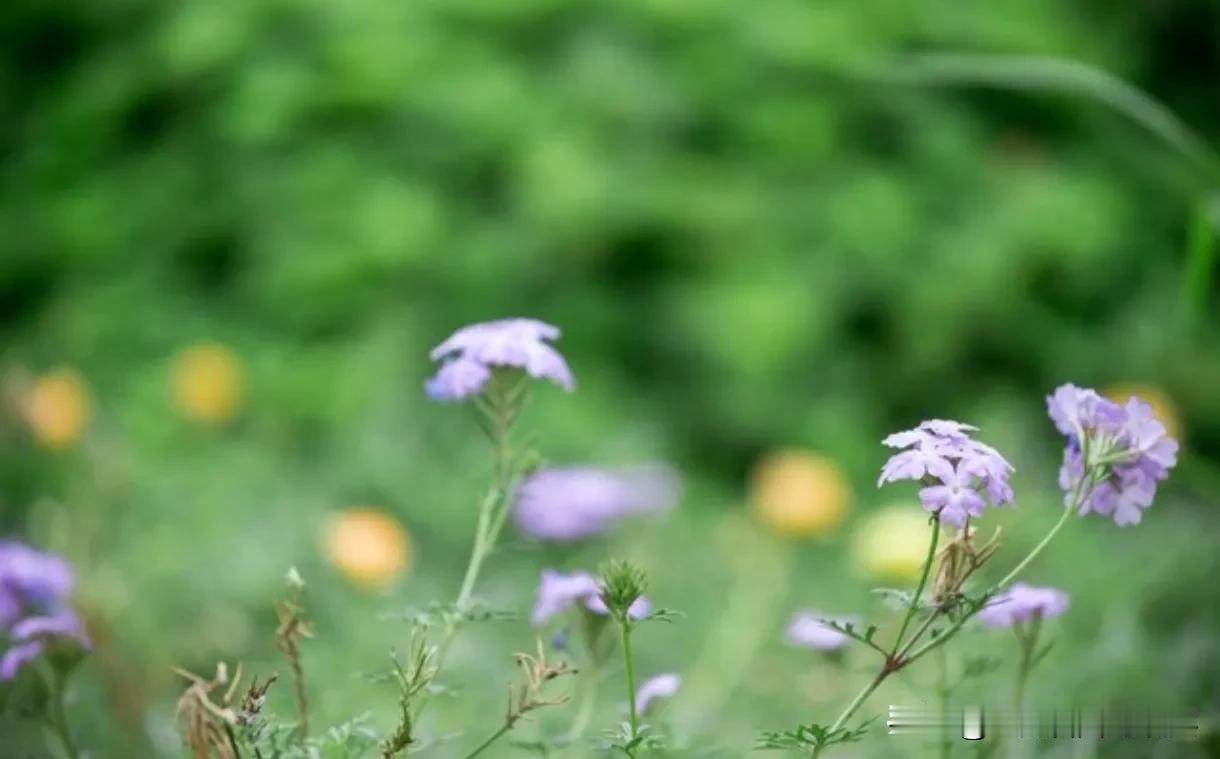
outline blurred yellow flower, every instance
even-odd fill
[[[756,513],[767,526],[779,534],[792,537],[807,537],[824,535],[832,531],[843,519],[851,501],[851,491],[844,472],[833,460],[811,452],[788,450],[769,453],[757,465],[750,481],[750,501]]]
[[[1132,395],[1150,405],[1156,418],[1164,425],[1169,435],[1176,439],[1180,439],[1182,429],[1181,420],[1174,402],[1170,396],[1163,390],[1155,386],[1135,383],[1120,383],[1104,389],[1103,394],[1116,402],[1125,403]]]
[[[89,422],[91,414],[91,404],[84,380],[72,369],[60,369],[39,377],[34,383],[23,405],[23,412],[36,440],[41,444],[51,448],[60,449],[70,446],[81,438]]]
[[[917,502],[881,508],[863,519],[856,528],[852,541],[852,557],[857,567],[867,575],[893,582],[915,581],[919,578],[927,553],[931,536],[928,521],[928,515]]]
[[[175,357],[171,377],[173,397],[176,404],[183,413],[194,420],[215,424],[223,423],[231,419],[240,408],[244,397],[244,382],[242,368],[239,360],[230,349],[220,344],[202,343],[187,348]]]
[[[328,561],[350,582],[368,588],[382,588],[388,586],[409,567],[413,555],[408,533],[396,519],[383,511],[369,507],[357,507],[345,510],[332,516],[326,525],[323,537],[323,550]]]

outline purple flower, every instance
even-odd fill
[[[682,678],[678,673],[663,673],[655,676],[647,680],[638,688],[635,699],[637,712],[644,715],[657,699],[669,698],[675,695],[681,686]]]
[[[43,651],[43,643],[37,640],[11,646],[0,658],[0,681],[12,680],[24,665],[36,659]]]
[[[608,610],[600,596],[601,591],[596,578],[587,572],[577,572],[566,574],[550,569],[543,569],[536,601],[531,616],[533,626],[539,626],[579,604],[594,614],[603,615],[608,614]],[[652,605],[648,599],[640,597],[628,608],[628,615],[634,619],[641,619],[651,611]]]
[[[64,601],[74,587],[75,579],[70,565],[62,557],[39,551],[16,541],[0,541],[0,627],[6,626],[27,611],[48,609]]]
[[[1025,583],[1015,583],[1009,590],[994,597],[988,603],[979,613],[979,618],[987,625],[994,628],[1004,628],[1024,623],[1036,618],[1045,619],[1059,616],[1067,610],[1070,604],[1069,596],[1062,591],[1053,588],[1032,586]]]
[[[877,486],[901,480],[922,481],[925,485],[919,493],[925,510],[939,515],[941,521],[963,527],[968,518],[981,516],[986,505],[1001,506],[1013,502],[1014,495],[1008,480],[1013,468],[996,449],[972,438],[970,433],[978,428],[950,420],[927,420],[914,429],[892,434],[883,440],[883,445],[901,449],[883,465]]]
[[[70,610],[62,609],[51,615],[26,617],[11,627],[10,634],[15,641],[26,641],[49,637],[72,638],[83,648],[89,648],[91,643],[78,616]]]
[[[844,647],[850,640],[846,635],[827,624],[828,617],[809,611],[797,612],[790,622],[786,632],[786,640],[791,645],[816,649],[822,651],[832,651]],[[830,620],[838,624],[858,624],[856,619],[843,618]]]
[[[574,387],[574,380],[566,361],[548,342],[559,338],[560,329],[537,320],[517,318],[473,324],[460,329],[430,352],[430,359],[442,362],[439,370],[425,385],[428,395],[436,400],[449,401],[462,401],[481,392],[492,375],[492,368],[501,367],[521,369],[531,377],[551,380],[570,392]]]
[[[17,622],[9,631],[11,646],[0,659],[0,681],[12,679],[23,666],[45,652],[49,646],[53,646],[69,640],[84,651],[92,646],[78,617],[71,610],[61,609],[53,615],[27,617]]]
[[[577,603],[596,596],[599,590],[596,578],[591,574],[584,572],[565,574],[549,569],[543,569],[536,601],[531,617],[532,625],[540,626],[553,617],[565,612]]]
[[[70,565],[59,556],[42,552],[15,541],[0,541],[0,637],[7,638],[10,645],[0,660],[0,680],[12,679],[23,665],[43,653],[47,645],[63,640],[73,640],[83,648],[89,648],[89,641],[79,619],[67,604],[67,598],[74,586],[75,578]]]
[[[634,601],[627,609],[627,614],[630,619],[639,620],[651,613],[653,606],[648,598],[641,596]],[[586,608],[593,613],[600,615],[609,614],[609,610],[601,596],[600,590],[597,594],[586,598],[584,602]]]
[[[462,399],[479,393],[491,376],[491,370],[486,366],[468,358],[459,357],[443,364],[434,376],[425,383],[426,393],[435,400],[443,400]]]
[[[656,466],[616,471],[584,467],[572,468],[549,468],[538,470],[525,479],[518,489],[514,509],[515,522],[522,533],[541,540],[560,541],[574,541],[604,533],[620,519],[636,514],[656,512],[669,508],[681,498],[681,484],[676,474],[666,467]]]
[[[1047,398],[1048,415],[1068,440],[1058,482],[1064,491],[1066,505],[1076,505],[1081,515],[1091,511],[1113,518],[1117,525],[1137,524],[1155,498],[1158,484],[1177,463],[1178,442],[1169,437],[1163,424],[1156,419],[1151,406],[1133,397],[1123,406],[1093,392],[1067,383]]]

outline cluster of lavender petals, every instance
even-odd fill
[[[1053,588],[1032,586],[1025,583],[1015,583],[1009,590],[992,598],[979,613],[979,618],[987,625],[994,628],[1005,628],[1028,622],[1035,618],[1044,619],[1056,617],[1066,612],[1070,604],[1069,596],[1064,592]]]
[[[1013,492],[1008,482],[1012,467],[1002,455],[993,448],[972,438],[970,433],[978,429],[969,425],[947,420],[928,420],[914,429],[892,434],[883,440],[884,445],[902,450],[891,457],[883,467],[878,482],[879,487],[888,482],[911,480],[926,482],[918,495],[926,511],[938,514],[941,521],[961,527],[969,518],[981,516],[986,505],[1001,506],[1013,502]]]
[[[786,631],[786,640],[790,645],[815,649],[821,651],[833,651],[844,647],[849,641],[849,637],[825,623],[827,616],[803,610],[793,616]],[[850,618],[832,620],[840,624],[859,624],[859,620]]]
[[[578,572],[567,574],[545,568],[542,572],[536,601],[531,616],[533,626],[541,626],[554,617],[562,614],[579,604],[593,614],[604,615],[610,613],[601,596],[601,589],[596,578],[587,572]],[[628,608],[628,615],[634,619],[641,619],[651,612],[652,604],[646,597],[640,597]]]
[[[73,588],[75,580],[71,567],[60,557],[39,551],[16,541],[0,541],[0,642],[7,641],[7,649],[0,649],[0,681],[12,679],[23,666],[43,654],[49,644],[59,640],[73,641],[84,649],[90,645],[80,620],[68,605],[67,599]]]
[[[663,673],[650,678],[638,688],[635,699],[637,711],[641,714],[646,714],[654,703],[660,699],[673,697],[681,687],[682,679],[678,673]]]
[[[1178,443],[1168,435],[1164,425],[1156,419],[1151,406],[1134,397],[1121,405],[1101,396],[1093,390],[1065,383],[1047,398],[1048,413],[1055,425],[1068,439],[1060,474],[1060,485],[1065,493],[1065,504],[1070,505],[1079,498],[1079,514],[1091,512],[1113,517],[1117,525],[1138,524],[1143,510],[1152,504],[1159,483],[1177,463]]]
[[[469,325],[460,329],[431,351],[430,359],[442,362],[437,372],[425,385],[428,395],[434,399],[445,401],[460,401],[479,394],[490,379],[494,368],[503,367],[522,369],[531,377],[550,380],[571,392],[575,383],[570,369],[561,354],[548,342],[559,338],[560,329],[535,319],[511,318]]]
[[[588,467],[546,468],[536,471],[524,480],[517,490],[514,508],[514,519],[521,532],[538,540],[568,542],[589,538],[604,533],[620,520],[633,515],[659,512],[670,508],[680,500],[682,489],[680,479],[671,468],[657,465],[616,471]]]

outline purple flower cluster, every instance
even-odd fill
[[[994,628],[1005,628],[1024,623],[1036,618],[1041,619],[1056,617],[1066,612],[1070,604],[1069,596],[1062,591],[1053,588],[1032,586],[1025,583],[1016,583],[1007,591],[994,597],[979,613],[979,618],[987,625]]]
[[[639,687],[636,694],[636,707],[639,714],[646,714],[651,706],[659,699],[673,697],[681,687],[682,679],[678,673],[663,673],[650,678]]]
[[[71,567],[61,557],[41,552],[15,541],[0,541],[0,641],[7,640],[8,647],[0,658],[0,681],[13,679],[22,666],[40,656],[50,644],[60,640],[71,640],[86,649],[89,641],[79,619],[68,605],[67,600],[75,581]]]
[[[1079,514],[1092,512],[1111,517],[1119,526],[1140,523],[1143,510],[1152,504],[1159,483],[1177,463],[1178,443],[1168,435],[1164,425],[1156,419],[1151,406],[1134,397],[1121,405],[1101,396],[1093,390],[1065,383],[1047,398],[1048,414],[1058,429],[1069,439],[1059,477],[1067,505],[1079,504]]]
[[[534,626],[541,626],[554,617],[564,613],[579,604],[590,612],[599,615],[607,615],[609,611],[601,596],[601,589],[596,578],[587,572],[578,572],[567,574],[546,568],[542,572],[536,602],[530,619]],[[653,607],[648,599],[640,597],[628,609],[629,616],[634,619],[640,619],[648,615]]]
[[[668,509],[680,500],[682,488],[677,474],[663,465],[616,471],[582,467],[541,469],[527,477],[517,489],[513,518],[522,533],[541,540],[565,542],[585,539],[605,532],[621,519],[638,514],[653,513]]]
[[[832,651],[844,647],[849,641],[849,637],[824,622],[828,617],[813,612],[803,611],[797,613],[791,620],[786,631],[786,640],[790,645],[815,649],[822,651]],[[832,620],[840,624],[860,624],[857,619],[844,618]]]
[[[442,362],[437,372],[425,385],[428,395],[434,399],[445,401],[460,401],[479,394],[491,378],[494,368],[505,367],[523,370],[531,377],[549,379],[570,392],[574,387],[573,375],[562,355],[547,342],[558,338],[561,330],[551,325],[534,319],[514,318],[469,325],[460,329],[431,351],[430,359]]]
[[[891,457],[882,468],[877,486],[900,480],[923,481],[925,485],[918,494],[925,510],[939,515],[941,521],[963,527],[968,518],[981,516],[986,505],[1001,506],[1013,502],[1013,492],[1008,482],[1012,467],[1002,455],[992,447],[973,439],[970,434],[978,428],[957,422],[944,420],[928,420],[914,429],[892,434],[883,440],[884,445],[902,450]]]

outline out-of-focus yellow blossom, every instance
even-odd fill
[[[1169,436],[1180,440],[1182,429],[1181,420],[1174,402],[1166,392],[1156,386],[1132,383],[1122,383],[1105,388],[1103,394],[1118,403],[1125,403],[1132,395],[1150,405],[1156,418],[1164,425]]]
[[[244,398],[244,381],[241,363],[231,350],[223,345],[214,343],[203,343],[188,347],[174,359],[171,381],[174,401],[183,413],[194,420],[214,424],[224,423],[234,417],[240,408]]]
[[[845,475],[836,462],[823,456],[805,451],[786,450],[770,453],[757,464],[750,482],[750,503],[763,522],[774,531],[784,536],[797,537],[821,536],[830,532],[843,520],[851,500],[851,491]]]
[[[412,557],[412,549],[408,533],[397,520],[379,509],[368,507],[355,507],[337,513],[327,522],[323,536],[323,550],[328,561],[350,582],[368,588],[383,588],[389,585],[409,567]]]
[[[91,414],[91,405],[87,389],[83,380],[74,370],[60,369],[37,378],[23,404],[23,412],[36,440],[49,448],[60,449],[70,446],[81,438],[89,422]]]
[[[860,521],[852,538],[852,556],[857,567],[870,576],[894,582],[905,582],[918,580],[927,554],[931,535],[927,515],[917,502],[882,508]]]

